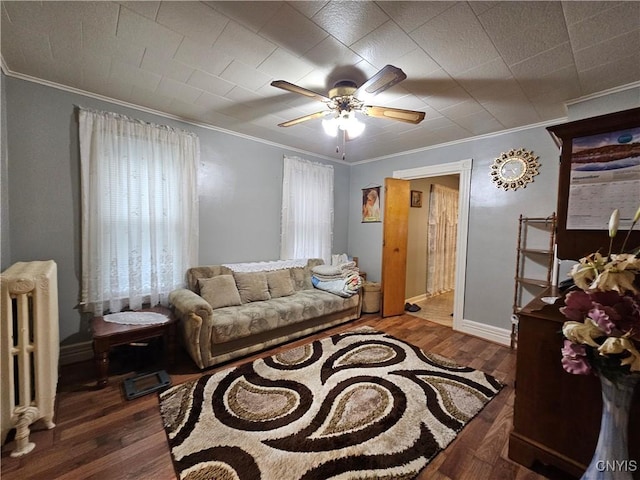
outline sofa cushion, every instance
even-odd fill
[[[268,300],[271,298],[269,292],[266,273],[264,272],[254,272],[248,273],[234,272],[233,274],[240,297],[243,304],[258,301]]]
[[[235,280],[232,275],[220,275],[209,278],[200,278],[198,281],[199,288],[201,295],[211,306],[214,309],[231,306],[241,305],[241,298],[237,288]]]
[[[276,298],[293,295],[295,292],[293,283],[290,272],[287,268],[286,270],[271,271],[266,273],[269,292],[271,298]]]
[[[264,302],[255,302],[239,306],[218,309],[213,314],[211,345],[233,341],[243,338],[301,322],[306,320],[340,312],[357,307],[359,299],[357,295],[346,298],[316,289],[297,291],[294,295],[272,299]],[[215,347],[211,347],[211,352],[215,351]]]

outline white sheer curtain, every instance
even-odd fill
[[[323,258],[326,264],[331,264],[331,259],[333,228],[333,184],[334,172],[332,166],[312,162],[295,157],[284,156],[281,238],[281,259],[310,258]]]
[[[183,284],[186,268],[197,265],[198,235],[197,182],[196,173],[199,156],[199,139],[195,134],[139,121],[113,113],[79,109],[79,128],[81,167],[82,215],[82,286],[81,301],[85,310],[101,315],[105,311],[117,312],[127,308],[136,309],[146,305],[168,304],[167,297],[171,290]]]
[[[458,191],[441,185],[433,184],[430,192],[428,230],[428,262],[427,295],[435,295],[453,290],[455,286],[455,273],[458,215]]]

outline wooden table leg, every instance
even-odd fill
[[[109,359],[109,343],[104,341],[94,340],[93,344],[94,352],[94,359],[96,367],[97,381],[97,388],[106,388],[108,381]]]

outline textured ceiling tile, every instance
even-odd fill
[[[435,19],[433,19],[411,33],[411,37],[443,68],[451,74],[455,74],[485,63],[498,57],[498,53],[481,25],[467,3],[459,3],[444,12]]]
[[[252,2],[242,1],[209,1],[204,3],[255,32],[259,31],[277,12],[283,2],[263,1],[256,1]]]
[[[49,11],[46,6],[39,2],[35,2],[29,1],[23,2],[3,1],[2,3],[11,22],[16,26],[20,26],[34,32],[39,32],[46,35],[52,27]]]
[[[442,91],[438,94],[422,97],[422,100],[427,104],[436,110],[441,111],[456,104],[472,100],[469,94],[460,86],[456,84],[456,86],[446,91]]]
[[[256,67],[261,63],[276,49],[276,45],[233,21],[228,23],[221,35],[217,39],[213,47],[216,52],[240,59],[245,64],[252,67]]]
[[[205,92],[198,98],[196,103],[202,105],[204,109],[214,111],[233,106],[233,102],[221,96],[210,93]]]
[[[183,36],[171,30],[125,8],[121,8],[118,23],[117,32],[116,34],[119,39],[137,44],[153,51],[157,54],[167,57],[172,57],[175,53],[182,40]]]
[[[271,77],[260,72],[249,66],[235,60],[221,73],[220,77],[226,80],[254,91],[271,81]]]
[[[603,1],[562,1],[562,7],[566,23],[568,25],[580,22],[588,19],[588,18],[596,16],[605,11],[618,6],[623,2],[607,0]]]
[[[329,2],[326,0],[320,1],[306,0],[301,1],[293,1],[287,2],[292,6],[302,13],[304,15],[309,18],[313,17],[317,12],[325,6]]]
[[[512,80],[513,76],[512,72],[504,62],[502,58],[497,58],[466,71],[458,74],[455,77],[456,81],[472,94],[479,92],[486,91],[487,88],[491,88],[502,81],[507,80]]]
[[[202,90],[198,89],[164,76],[156,88],[156,92],[162,96],[179,99],[185,102],[193,103],[202,94]]]
[[[413,40],[392,21],[388,21],[350,46],[357,53],[371,64],[380,68],[391,63],[400,56],[405,55],[418,48]]]
[[[116,37],[119,16],[121,7],[117,4],[109,2],[75,2],[68,2],[73,4],[73,12],[80,17],[83,31],[83,35],[91,35],[95,33],[112,37]],[[58,29],[61,25],[65,26],[69,19],[65,19],[58,24]],[[50,6],[59,2],[48,2]]]
[[[173,58],[179,62],[198,69],[203,70],[214,75],[219,75],[231,62],[234,58],[219,51],[215,51],[211,48],[199,44],[185,37]]]
[[[480,135],[490,133],[501,130],[503,128],[501,124],[498,120],[485,110],[475,112],[467,116],[459,117],[455,119],[455,123],[457,124],[474,135]]]
[[[151,72],[143,70],[129,64],[118,61],[113,61],[111,67],[110,75],[109,77],[111,82],[115,84],[118,83],[128,84],[132,86],[137,86],[145,88],[154,89],[157,87],[161,79],[161,76]]]
[[[640,29],[640,2],[634,1],[629,2],[621,2],[618,6],[606,10],[595,16],[590,17],[580,22],[569,25],[568,29],[572,44],[575,50],[580,50],[601,42],[613,37],[635,31],[637,33]],[[630,45],[629,49],[638,48],[638,42],[634,45]]]
[[[608,40],[582,49],[578,49],[574,52],[575,58],[575,63],[578,71],[582,71],[597,67],[602,64],[625,58],[640,48],[640,29],[632,32],[620,35]]]
[[[528,58],[523,61],[510,66],[511,71],[516,79],[526,81],[535,79],[566,67],[575,66],[574,59],[574,53],[569,42],[567,42]]]
[[[636,51],[629,56],[612,62],[602,64],[594,68],[579,72],[581,85],[583,86],[584,94],[588,94],[598,92],[619,86],[636,82],[640,79],[640,54]]]
[[[454,121],[457,119],[481,112],[486,112],[483,106],[473,99],[469,99],[455,104],[438,110],[441,114]]]
[[[511,65],[554,47],[569,40],[564,27],[564,19],[561,5],[557,2],[502,2],[497,6],[487,11],[478,17],[493,43],[507,64]]]
[[[157,22],[181,34],[202,42],[206,45],[211,46],[222,32],[229,19],[225,16],[219,13],[202,3],[189,1],[190,2],[162,2],[157,17]]]
[[[143,88],[137,87],[132,87],[131,98],[135,99],[135,104],[162,111],[167,111],[170,107],[173,98],[161,95],[157,92]]]
[[[193,74],[194,68],[181,63],[172,59],[168,59],[156,56],[152,53],[146,52],[142,60],[140,67],[145,70],[170,78],[179,82],[185,83],[189,77]]]
[[[87,54],[91,52],[98,56],[111,57],[116,60],[122,61],[134,65],[139,66],[142,60],[145,50],[142,46],[130,44],[126,41],[108,33],[104,33],[100,31],[86,31],[83,29],[82,43],[83,49]]]
[[[67,58],[71,55],[76,55],[80,52],[82,45],[82,33],[81,22],[69,24],[66,29],[62,30],[57,29],[52,31],[49,36],[51,48],[54,59],[58,59]]]
[[[315,23],[335,37],[344,44],[349,46],[388,20],[389,18],[374,2],[357,2],[348,1],[346,2],[330,2],[319,11],[312,19]]]
[[[283,4],[278,11],[259,32],[259,34],[280,46],[298,55],[302,55],[307,51],[327,37],[327,33],[298,11],[289,5]]]
[[[428,55],[421,48],[417,48],[393,61],[392,64],[403,70],[407,76],[407,78],[402,84],[403,88],[411,89],[407,86],[412,82],[417,82],[440,70],[440,66]]]
[[[325,39],[311,49],[305,54],[305,58],[317,66],[327,66],[352,65],[357,63],[363,59],[360,56],[331,36],[327,36]]]
[[[578,97],[582,95],[578,73],[574,65],[552,72],[546,75],[519,81],[518,82],[523,91],[530,99],[545,95],[550,95],[557,99],[566,100]]]
[[[469,2],[470,7],[471,7],[476,15],[480,15],[485,12],[492,8],[495,8],[501,1],[474,1]]]
[[[384,1],[376,3],[406,32],[410,32],[454,5],[457,2],[437,1]]]
[[[286,79],[291,82],[295,82],[307,75],[313,70],[313,65],[279,48],[278,47],[257,69],[273,78]]]
[[[161,2],[157,1],[146,0],[144,1],[122,1],[118,2],[118,3],[135,12],[141,15],[146,17],[151,20],[155,21]],[[167,1],[162,3],[168,3]]]
[[[222,97],[234,87],[234,83],[228,81],[202,71],[196,70],[190,78],[188,79],[187,84],[199,89]]]

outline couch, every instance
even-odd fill
[[[351,296],[341,296],[315,288],[312,283],[312,268],[325,263],[320,259],[310,259],[302,261],[280,261],[193,267],[187,271],[187,286],[170,292],[169,301],[178,320],[183,345],[198,367],[202,369],[282,343],[358,318],[361,310],[361,296],[359,292]]]

